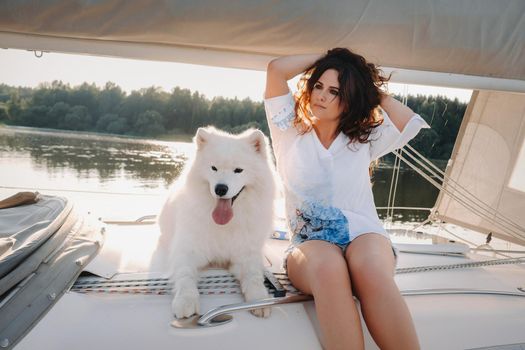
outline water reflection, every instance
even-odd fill
[[[111,137],[87,134],[52,132],[29,128],[0,128],[0,186],[44,188],[49,187],[63,189],[73,188],[91,191],[98,191],[136,193],[138,188],[144,193],[163,194],[168,186],[179,176],[185,161],[194,151],[193,144],[187,143],[151,141]],[[410,170],[401,170],[396,193],[395,206],[429,208],[433,206],[439,192],[416,173]],[[373,180],[373,189],[376,206],[381,207],[387,206],[393,169],[381,167],[375,170]],[[405,210],[395,210],[393,220],[410,221],[421,221],[428,217],[429,211]],[[386,210],[379,210],[380,217],[385,218]]]
[[[414,171],[410,169],[402,169],[399,175],[395,197],[395,206],[400,207],[432,208],[434,205],[439,192],[437,188],[430,184]],[[393,172],[391,168],[382,168],[374,170],[373,181],[373,190],[375,202],[377,207],[386,207],[388,203],[391,181]],[[429,211],[415,210],[394,210],[394,220],[407,221],[420,221],[425,219],[429,216]],[[379,210],[380,218],[384,219],[386,216],[386,210]]]
[[[33,167],[37,170],[44,170],[51,175],[62,170],[74,170],[78,179],[91,179],[96,178],[102,184],[122,177],[139,181],[146,187],[158,187],[160,182],[167,188],[179,175],[186,159],[185,154],[174,154],[168,146],[157,143],[138,140],[129,140],[112,137],[46,132],[31,130],[18,130],[0,129],[0,159],[18,159],[22,161],[29,156]]]

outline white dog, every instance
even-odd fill
[[[172,307],[172,311],[177,318],[188,317],[199,312],[199,295],[197,287],[198,271],[210,264],[229,265],[231,271],[240,282],[242,291],[247,301],[267,298],[268,294],[264,284],[262,247],[266,238],[271,234],[273,225],[273,203],[275,192],[275,172],[269,150],[267,139],[261,131],[251,129],[239,135],[231,135],[211,127],[198,129],[194,139],[197,149],[194,159],[178,182],[178,188],[171,192],[161,211],[158,220],[161,232],[161,242],[171,240],[171,254],[172,278],[174,283]],[[267,317],[270,313],[270,309],[260,309],[252,312],[257,316]]]

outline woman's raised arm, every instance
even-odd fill
[[[311,67],[316,60],[325,55],[323,54],[305,54],[303,55],[299,55],[283,56],[275,59],[270,62],[267,67],[267,74],[266,83],[265,98],[269,98],[284,95],[289,92],[287,81]]]
[[[399,101],[388,95],[384,95],[381,100],[380,106],[386,112],[393,123],[397,128],[401,132],[412,117],[415,113],[408,107],[403,104]]]

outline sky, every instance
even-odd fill
[[[36,87],[39,83],[60,80],[73,86],[79,85],[84,82],[93,83],[99,87],[103,87],[107,81],[114,82],[127,92],[153,86],[159,87],[168,92],[177,86],[200,92],[210,99],[219,96],[242,99],[248,97],[255,101],[261,101],[264,89],[265,72],[177,63],[114,58],[80,55],[52,53],[45,53],[38,59],[32,51],[9,49],[0,49],[0,82],[12,86],[19,86]],[[390,92],[400,94],[444,95],[453,99],[457,97],[461,102],[468,102],[471,94],[470,90],[390,83],[389,88]],[[295,90],[295,84],[293,80],[289,86]]]

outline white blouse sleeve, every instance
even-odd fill
[[[288,94],[280,96],[264,99],[264,103],[267,120],[269,127],[274,148],[277,147],[286,140],[297,135],[297,132],[293,125],[293,121],[295,118],[295,101],[291,91]]]
[[[398,130],[389,117],[387,113],[384,110],[382,111],[384,120],[382,124],[373,130],[369,137],[370,143],[370,154],[371,160],[377,159],[393,151],[393,150],[401,148],[417,135],[422,128],[431,128],[418,114],[414,114],[402,131]]]

